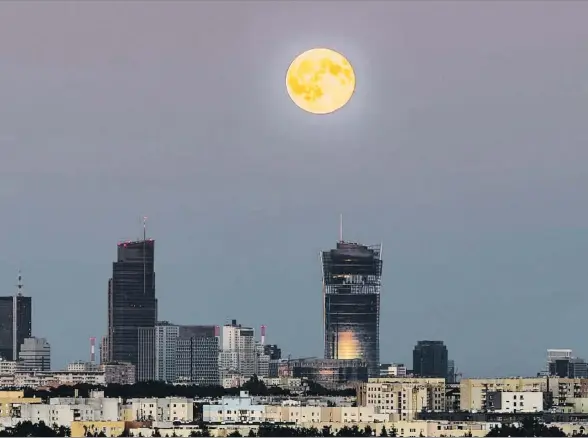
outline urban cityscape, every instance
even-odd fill
[[[534,377],[489,378],[463,378],[442,340],[418,340],[412,353],[412,364],[380,363],[379,338],[381,280],[384,271],[381,245],[372,246],[343,240],[342,229],[335,247],[321,251],[324,358],[292,358],[283,346],[266,343],[266,326],[244,326],[235,319],[224,325],[178,325],[168,321],[159,321],[156,288],[155,240],[147,237],[144,219],[142,240],[119,242],[105,294],[106,332],[96,347],[96,337],[89,338],[88,358],[71,363],[63,370],[52,369],[50,341],[32,334],[32,299],[25,293],[21,273],[13,296],[0,297],[0,386],[0,422],[11,437],[25,433],[82,436],[493,436],[525,436],[529,434],[553,436],[584,436],[584,421],[588,421],[588,364],[569,349],[548,349],[546,362]]]
[[[1,0],[0,9],[0,437],[588,437],[588,353],[581,326],[588,305],[586,259],[588,244],[588,147],[588,2],[251,0],[141,1]]]

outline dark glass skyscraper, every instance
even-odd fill
[[[32,302],[31,298],[19,294],[14,296],[8,296],[0,297],[0,356],[6,360],[18,360],[18,355],[25,338],[30,338],[32,335]],[[16,357],[14,357],[14,323],[15,309],[16,311]]]
[[[443,378],[447,379],[448,373],[448,352],[447,348],[442,341],[418,341],[413,351],[413,373],[420,377]]]
[[[351,242],[339,241],[336,248],[322,253],[324,308],[324,359],[362,359],[367,363],[369,377],[379,376],[379,329],[380,295],[382,268],[381,249],[380,245],[371,247]]]
[[[108,300],[108,336],[109,360],[116,362],[129,362],[136,366],[147,361],[155,361],[154,352],[155,348],[142,348],[142,351],[150,352],[151,357],[139,358],[139,329],[154,329],[157,319],[157,301],[155,297],[154,246],[154,239],[145,239],[140,241],[130,241],[118,244],[117,255],[117,261],[113,263],[113,275],[109,283]]]

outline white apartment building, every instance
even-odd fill
[[[496,391],[486,393],[486,403],[488,411],[502,413],[522,413],[543,412],[543,392],[524,392],[502,391]]]
[[[166,322],[159,322],[155,328],[155,380],[169,382],[175,382],[177,377],[177,366],[178,344],[179,333],[180,327]]]
[[[51,368],[51,349],[50,345],[45,338],[40,338],[32,337],[30,338],[25,338],[19,353],[19,360],[22,364],[23,368],[32,371],[49,371]]]
[[[222,349],[219,355],[219,365],[221,372],[221,380],[228,374],[232,374],[237,373],[246,378],[252,377],[255,373],[256,369],[256,355],[254,335],[254,328],[240,326],[235,319],[231,324],[224,325],[222,329]]]
[[[194,411],[194,403],[192,399],[175,397],[169,397],[167,398],[150,398],[132,399],[128,401],[128,405],[130,405],[132,413],[134,419],[141,421],[146,421],[150,420],[154,421],[167,422],[173,421],[190,422],[194,420],[193,409]]]
[[[34,372],[18,372],[11,375],[0,375],[0,386],[20,388],[29,387],[33,388],[42,386],[61,385],[72,384],[70,385],[80,384],[105,385],[105,374],[100,371],[77,372],[73,371]]]
[[[219,405],[203,405],[203,422],[227,424],[228,423],[260,423],[265,421],[265,405],[254,405],[252,399],[247,391],[241,391],[239,397],[223,397]]]

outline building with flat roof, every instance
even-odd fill
[[[379,374],[379,336],[380,296],[382,269],[381,246],[369,246],[339,240],[335,248],[321,253],[323,280],[324,330],[324,359],[362,360],[367,363],[369,375],[376,378]]]

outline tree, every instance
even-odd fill
[[[242,437],[241,433],[237,430],[235,430],[226,436],[230,437]]]
[[[386,429],[384,425],[380,433],[380,437],[388,437],[388,434]]]
[[[248,437],[256,437],[255,431],[252,429],[250,429],[248,435]]]

